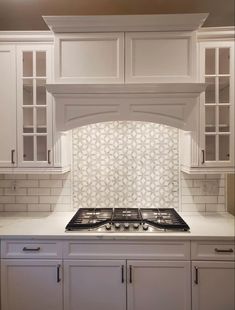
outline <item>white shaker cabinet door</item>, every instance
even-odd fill
[[[65,310],[100,310],[98,309],[107,310],[126,310],[126,287],[124,271],[125,269],[125,261],[119,260],[76,260],[64,261],[64,294]]]
[[[127,290],[128,298],[128,310],[191,310],[191,301],[190,294],[191,296],[190,283],[190,262],[160,261],[128,261],[127,268],[127,280],[128,286]]]
[[[205,262],[200,261],[192,263],[193,284],[192,289],[192,310],[234,310],[235,308],[235,302],[234,298],[235,294],[235,266],[234,262],[221,262],[209,261]]]
[[[62,293],[62,285],[61,272],[60,267],[63,261],[57,260],[31,260],[27,259],[23,260],[17,260],[10,259],[8,260],[2,260],[1,280],[3,284],[1,288],[2,298],[2,310],[63,310]]]
[[[15,162],[16,154],[15,156],[16,146],[16,75],[15,54],[15,50],[14,46],[0,45],[0,167],[11,167],[15,166]]]

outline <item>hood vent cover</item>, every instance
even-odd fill
[[[205,90],[205,84],[198,82],[196,72],[196,30],[202,25],[208,14],[178,14],[174,15],[97,16],[49,16],[44,18],[48,25],[55,33],[55,75],[53,84],[47,84],[47,90],[54,96],[56,107],[56,119],[57,129],[63,131],[88,124],[107,121],[128,120],[156,122],[187,130],[193,129],[199,113],[199,105],[198,100],[200,93]]]

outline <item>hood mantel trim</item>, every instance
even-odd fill
[[[56,119],[57,129],[61,131],[69,130],[77,127],[99,122],[123,120],[144,121],[159,123],[187,130],[192,130],[194,126],[195,115],[192,114],[199,110],[194,108],[198,104],[198,99],[201,92],[205,91],[206,83],[162,83],[160,84],[109,84],[105,85],[99,84],[47,84],[47,90],[54,96],[56,107]]]

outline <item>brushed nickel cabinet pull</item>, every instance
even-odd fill
[[[215,252],[220,253],[233,253],[234,252],[232,248],[228,249],[221,249],[215,248],[215,250],[214,248]]]
[[[51,150],[48,150],[48,164],[51,164]]]
[[[200,163],[204,164],[205,162],[205,150],[202,150],[202,162]]]
[[[196,267],[194,267],[195,271],[195,278],[194,282],[197,286],[198,284],[198,268]]]
[[[61,265],[59,263],[57,266],[57,282],[58,284],[61,280],[60,275],[60,269]]]
[[[36,252],[40,251],[40,247],[31,248],[25,247],[24,246],[23,251],[28,252]]]
[[[15,152],[14,148],[12,151],[11,149],[11,163],[14,164],[15,164],[14,156]]]

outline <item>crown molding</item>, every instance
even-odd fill
[[[235,27],[233,26],[229,26],[225,27],[214,27],[200,28],[197,32],[197,40],[200,41],[214,41],[218,40],[222,41],[229,40],[234,40],[235,36]]]
[[[56,33],[89,32],[99,32],[106,31],[104,32],[125,31],[192,31],[196,30],[202,26],[208,16],[208,13],[198,13],[196,14],[175,14],[143,15],[117,15],[83,16],[43,16],[43,19],[51,30]]]
[[[54,43],[54,34],[50,31],[0,31],[0,42],[8,43],[10,42],[14,43],[27,42],[49,43]]]

